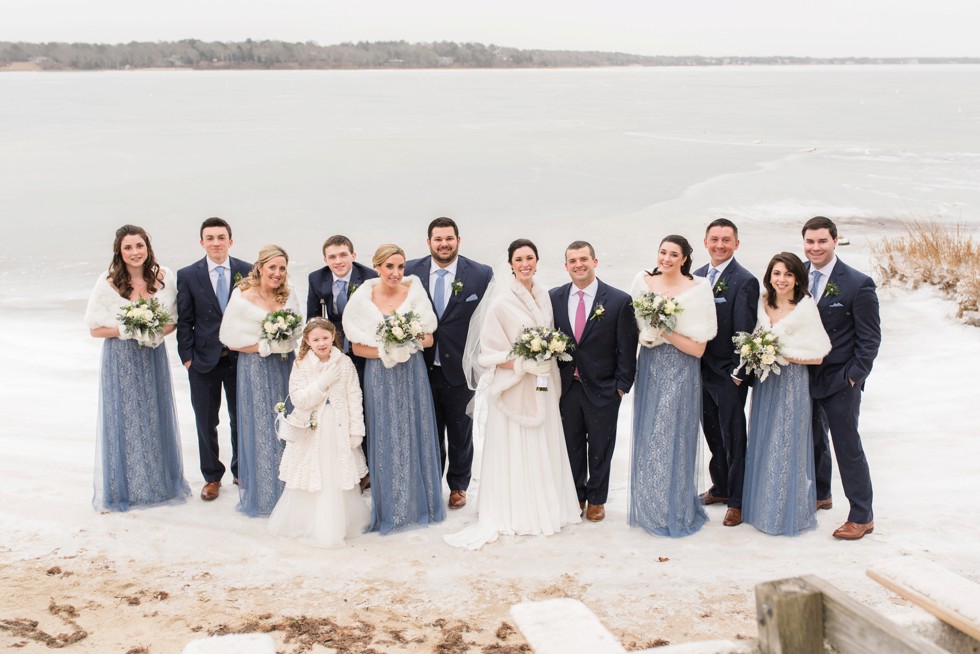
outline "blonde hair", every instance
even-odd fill
[[[309,320],[304,328],[299,349],[297,356],[297,360],[302,360],[311,349],[307,339],[309,335],[313,330],[318,328],[323,329],[331,333],[336,341],[337,335],[337,330],[334,324],[328,320],[322,317],[314,317]]]
[[[373,266],[377,268],[383,264],[389,257],[396,255],[400,255],[404,258],[407,258],[403,249],[396,245],[391,243],[387,244],[383,244],[378,247],[372,259]]]
[[[288,265],[289,259],[288,254],[278,245],[270,244],[262,247],[258,254],[258,258],[251,270],[238,284],[239,289],[243,291],[260,285],[261,275],[261,267],[271,260],[277,257],[283,257]],[[276,290],[274,296],[277,302],[281,304],[285,304],[289,296],[288,271],[279,286]]]

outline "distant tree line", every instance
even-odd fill
[[[383,68],[534,68],[622,66],[681,66],[825,64],[980,63],[978,58],[849,58],[644,56],[619,53],[584,51],[528,50],[473,43],[437,42],[430,43],[386,42],[359,42],[322,46],[314,42],[294,43],[273,40],[234,42],[210,42],[189,39],[173,42],[133,42],[122,44],[0,42],[0,67],[23,64],[44,70],[116,70],[150,68],[225,69],[360,69]]]

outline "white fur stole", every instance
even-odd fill
[[[84,319],[87,326],[92,329],[100,327],[115,327],[122,328],[118,315],[122,312],[122,308],[132,303],[129,299],[122,297],[110,283],[107,272],[102,272],[98,277],[87,305]],[[163,274],[163,287],[158,289],[154,297],[160,302],[161,307],[171,315],[171,324],[175,324],[177,320],[176,289],[176,275],[169,269],[161,266],[160,269]],[[162,336],[154,342],[143,344],[151,347],[155,347],[163,342]]]
[[[831,342],[825,330],[816,304],[811,296],[804,297],[791,312],[773,326],[765,309],[766,294],[764,290],[759,299],[757,315],[759,325],[770,330],[777,336],[782,347],[782,356],[800,360],[814,360],[825,356],[831,351]]]
[[[227,347],[239,349],[258,344],[264,332],[262,325],[269,312],[243,297],[240,289],[236,287],[232,292],[224,313],[219,332],[219,339]],[[276,350],[285,353],[293,350],[298,346],[302,333],[302,329],[296,329],[291,339],[286,343],[280,344]],[[284,307],[291,310],[297,314],[302,315],[297,294],[291,286],[290,292]]]
[[[706,278],[694,276],[695,285],[679,294],[674,299],[683,310],[678,316],[674,331],[685,336],[698,343],[706,343],[717,335],[717,315],[714,303],[714,295]],[[652,327],[648,321],[637,315],[636,320],[640,335],[640,344],[647,347],[654,347],[666,342],[660,330]],[[635,278],[631,286],[631,296],[635,299],[651,290],[646,281],[647,274],[642,270]]]
[[[351,295],[344,311],[343,322],[344,335],[349,341],[372,347],[378,348],[382,363],[389,368],[406,361],[417,349],[410,345],[393,348],[386,352],[379,340],[377,331],[379,326],[384,320],[384,316],[379,308],[372,302],[373,290],[382,282],[377,277],[363,283],[355,294]],[[437,329],[438,322],[421,280],[417,276],[409,275],[404,278],[402,283],[408,286],[408,293],[405,300],[394,310],[402,314],[413,311],[418,315],[421,326],[426,333],[432,333]]]

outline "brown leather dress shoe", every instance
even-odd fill
[[[843,525],[833,532],[833,537],[844,540],[859,540],[866,534],[871,534],[874,530],[874,521],[864,524],[847,521]]]
[[[600,504],[588,504],[586,512],[586,520],[593,522],[598,522],[603,520],[605,516],[604,505]]]
[[[207,501],[213,501],[219,496],[220,490],[220,482],[208,482],[203,487],[200,495],[202,500]]]
[[[363,493],[365,490],[370,489],[371,485],[371,480],[369,474],[364,476],[364,477],[360,479],[359,484],[360,491]]]
[[[466,504],[466,491],[460,490],[452,490],[450,494],[448,505],[450,509],[458,509],[463,508]]]
[[[821,509],[826,510],[830,510],[833,506],[833,502],[832,498],[829,498],[821,500],[816,500],[815,510],[819,510]]]
[[[733,527],[742,524],[742,513],[740,508],[728,508],[723,521],[723,526]]]
[[[709,505],[717,503],[727,503],[729,498],[725,497],[721,497],[712,495],[710,491],[706,491],[699,496],[700,501],[705,505]]]

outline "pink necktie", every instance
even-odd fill
[[[581,290],[577,292],[579,298],[579,302],[575,313],[574,336],[576,342],[580,342],[586,323],[586,311],[584,299],[584,291]]]

